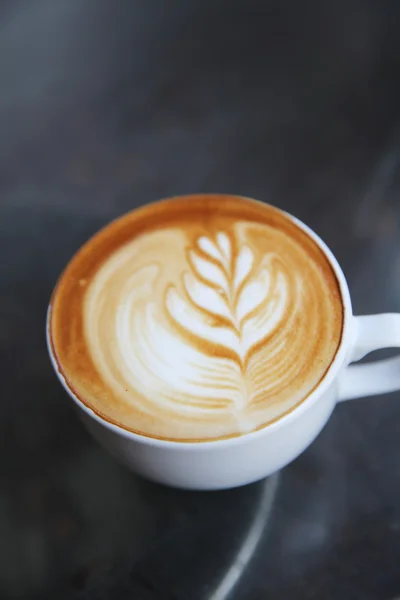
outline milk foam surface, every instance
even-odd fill
[[[84,288],[78,308],[81,316],[75,325],[80,331],[80,359],[89,363],[86,372],[71,348],[61,357],[55,334],[53,343],[68,381],[82,399],[105,417],[130,429],[150,436],[189,440],[209,439],[245,433],[258,428],[284,414],[304,399],[323,377],[335,354],[341,335],[341,304],[337,283],[325,257],[308,237],[291,223],[295,235],[278,224],[290,221],[277,211],[278,219],[262,221],[263,211],[276,211],[259,204],[260,222],[237,210],[245,200],[232,200],[235,211],[231,214],[228,203],[226,213],[208,211],[205,219],[200,198],[195,197],[189,217],[163,220],[140,228],[107,256],[87,279],[80,277],[80,287]],[[84,252],[90,257],[90,241]]]

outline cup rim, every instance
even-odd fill
[[[226,438],[207,440],[182,440],[162,439],[136,433],[109,421],[97,413],[83,402],[73,391],[68,384],[61,367],[54,354],[51,339],[50,328],[52,297],[49,302],[46,318],[46,343],[51,363],[60,382],[68,394],[79,408],[90,417],[113,432],[125,438],[153,447],[195,450],[209,449],[235,446],[260,438],[278,430],[288,424],[308,410],[317,402],[333,382],[346,358],[351,336],[351,321],[353,317],[351,298],[347,282],[343,272],[334,254],[318,234],[301,220],[290,213],[267,202],[235,194],[228,194],[233,196],[271,207],[281,212],[315,242],[322,251],[333,270],[339,285],[343,314],[342,335],[333,360],[322,378],[316,386],[303,401],[286,413],[272,422],[268,423],[256,430]],[[156,201],[151,204],[172,200],[182,196],[176,196]],[[129,211],[116,218],[121,218],[133,211]],[[198,194],[203,196],[212,194]],[[111,221],[104,226],[110,225]]]

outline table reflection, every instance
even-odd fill
[[[241,577],[252,558],[262,537],[266,532],[269,522],[278,485],[279,478],[279,474],[274,474],[263,482],[260,492],[260,496],[253,516],[249,523],[249,527],[245,534],[235,557],[218,585],[208,598],[208,600],[225,600],[229,595]]]

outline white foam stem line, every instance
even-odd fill
[[[278,484],[279,474],[277,473],[266,479],[256,511],[253,521],[230,567],[216,588],[207,599],[209,600],[226,600],[236,584],[239,580],[254,554],[256,549],[268,523]]]

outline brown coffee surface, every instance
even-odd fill
[[[186,441],[210,440],[239,435],[258,429],[286,414],[307,398],[325,375],[334,358],[341,340],[343,312],[340,290],[334,271],[322,250],[289,216],[271,206],[245,198],[225,195],[196,195],[169,199],[140,208],[111,223],[86,243],[71,260],[57,284],[51,303],[49,332],[52,349],[60,371],[69,387],[81,401],[106,420],[134,432],[156,438]]]

